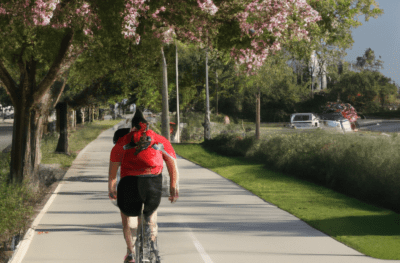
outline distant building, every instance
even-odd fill
[[[327,88],[326,69],[326,65],[327,64],[323,63],[322,68],[322,70],[320,70],[320,63],[318,60],[315,50],[313,50],[311,56],[310,66],[312,73],[312,85],[317,85],[317,87],[313,86],[313,90],[323,90]]]

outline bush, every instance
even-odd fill
[[[202,141],[204,138],[204,129],[202,125],[204,121],[204,113],[196,112],[189,112],[184,114],[181,120],[181,123],[186,123],[186,127],[182,130],[181,139],[183,141]]]
[[[264,164],[269,168],[320,184],[364,201],[378,205],[400,212],[400,180],[398,172],[400,168],[400,139],[396,136],[379,138],[375,137],[358,136],[357,134],[340,134],[332,133],[321,130],[316,130],[308,133],[274,134],[268,136],[262,141],[257,142],[252,138],[241,138],[237,135],[221,135],[210,141],[204,143],[204,147],[224,155],[233,156],[245,156]]]
[[[242,137],[241,135],[233,134],[221,134],[210,140],[202,142],[204,146],[209,149],[218,153],[228,156],[245,156],[246,154],[253,145],[255,141],[255,137]]]

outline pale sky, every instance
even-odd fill
[[[400,84],[400,14],[400,0],[374,0],[379,4],[379,8],[383,10],[384,14],[375,19],[371,17],[368,22],[365,22],[364,17],[360,16],[360,22],[364,24],[356,28],[351,30],[354,42],[352,49],[346,49],[347,55],[345,58],[346,61],[355,62],[358,56],[362,56],[367,48],[371,48],[375,52],[375,57],[379,59],[379,55],[384,62],[383,65],[384,69],[380,70],[381,73],[395,81],[396,85]]]

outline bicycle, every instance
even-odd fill
[[[148,224],[145,224],[145,219],[143,213],[143,207],[142,212],[140,216],[140,223],[137,229],[137,237],[135,245],[135,254],[136,260],[135,258],[136,263],[143,263],[147,262],[152,263],[161,263],[157,248],[157,239],[151,245],[150,238],[150,229]]]

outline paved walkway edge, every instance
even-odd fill
[[[62,186],[62,178],[59,182],[57,187],[41,211],[35,219],[23,238],[19,243],[13,255],[7,263],[21,263],[28,249],[33,237],[36,228],[40,222],[44,214],[45,214],[57,195],[60,190]],[[71,169],[74,165],[77,160],[85,153],[87,149],[101,134],[94,140],[87,145],[85,147],[83,150],[81,150],[64,176],[66,177],[71,173],[73,169]],[[120,124],[114,125],[111,129],[116,130]]]

